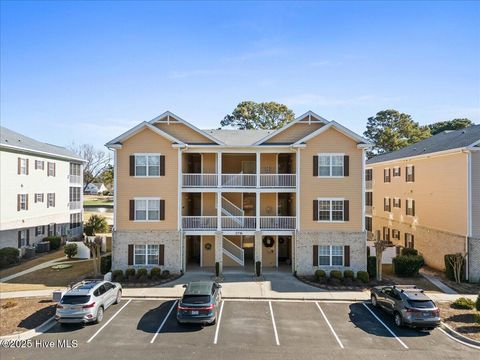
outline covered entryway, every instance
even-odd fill
[[[278,239],[278,266],[281,267],[291,267],[292,261],[292,236],[279,236]]]
[[[186,254],[186,265],[187,271],[192,270],[201,266],[201,236],[189,235],[191,236],[186,236],[186,242],[185,246]]]

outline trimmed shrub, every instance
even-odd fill
[[[342,272],[338,270],[333,270],[331,271],[330,272],[330,278],[341,280],[343,277]]]
[[[11,247],[6,247],[1,249],[0,250],[0,268],[2,268],[15,264],[19,262],[19,250],[15,248]]]
[[[480,324],[480,313],[475,313],[474,315],[473,313],[474,319],[474,320],[479,326]]]
[[[326,272],[323,270],[319,270],[321,269],[317,270],[316,270],[314,275],[315,275],[316,280],[318,280],[326,278]]]
[[[454,256],[454,254],[447,254],[444,256],[445,274],[446,276],[449,280],[454,281],[455,281],[454,272],[452,265],[450,263],[449,258]],[[460,277],[464,282],[465,278],[465,263],[462,267],[461,271],[461,275]]]
[[[84,232],[86,236],[94,236],[94,227],[91,225],[85,225],[84,228]]]
[[[122,270],[114,270],[112,273],[112,280],[118,282],[123,281],[124,277],[124,274]]]
[[[369,275],[369,273],[365,271],[358,271],[357,274],[357,279],[358,279],[364,283],[368,283],[370,278]]]
[[[345,270],[343,273],[343,277],[347,279],[354,279],[354,272],[351,270]]]
[[[139,280],[142,277],[146,278],[148,275],[148,270],[145,268],[141,268],[137,270],[136,275]]]
[[[55,236],[49,236],[51,237],[46,237],[42,240],[45,241],[46,241],[50,243],[50,250],[55,250],[60,248],[61,242],[61,237]]]
[[[476,310],[479,311],[480,311],[480,292],[477,297],[476,304]]]
[[[68,259],[70,259],[76,255],[78,250],[78,248],[77,244],[73,243],[70,243],[64,246],[64,252]]]
[[[109,256],[105,256],[101,257],[101,261],[100,268],[102,274],[105,274],[111,271],[111,267],[112,259],[111,255],[107,255]]]
[[[133,276],[134,278],[136,273],[136,272],[134,268],[129,268],[125,270],[125,274],[127,278],[129,278]]]
[[[255,264],[255,268],[256,274],[257,277],[261,275],[261,261],[257,261]]]
[[[454,301],[451,306],[454,308],[459,309],[464,309],[473,310],[475,307],[475,302],[472,300],[462,297]]]
[[[401,251],[401,255],[406,256],[417,256],[418,254],[418,250],[411,248],[407,248],[403,247]]]
[[[162,278],[168,278],[170,275],[170,271],[168,270],[163,270],[162,273]]]
[[[371,278],[375,278],[376,276],[376,256],[369,256],[367,259],[367,271],[369,275]]]
[[[421,255],[413,256],[407,256],[401,255],[393,258],[393,265],[395,274],[401,277],[409,277],[416,276],[419,270],[424,264],[424,259]]]
[[[150,270],[150,276],[152,279],[153,280],[159,280],[161,278],[162,272],[161,274],[161,269],[157,267],[155,267]]]

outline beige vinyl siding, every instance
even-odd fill
[[[274,245],[269,248],[265,247],[262,243],[262,266],[265,267],[275,267],[276,265],[276,248],[278,245],[278,237],[276,236],[272,236],[274,240]]]
[[[471,196],[472,202],[472,235],[475,237],[480,237],[480,151],[473,151],[472,154],[472,192]]]
[[[179,140],[185,143],[192,144],[197,144],[195,143],[204,144],[210,144],[214,142],[198,132],[194,130],[182,123],[174,121],[169,124],[165,123],[159,123],[153,124],[158,128],[163,131],[169,134]]]
[[[356,142],[333,128],[330,128],[312,139],[306,143],[306,148],[301,149],[301,162],[300,166],[301,178],[300,191],[301,231],[313,230],[316,231],[329,230],[352,231],[362,231],[362,150],[357,148]],[[319,178],[313,176],[313,157],[320,153],[343,153],[350,156],[349,176],[342,178]],[[319,198],[343,198],[349,201],[349,210],[350,220],[346,222],[336,223],[330,223],[318,222],[313,220],[313,200]]]
[[[278,154],[270,153],[264,153],[260,155],[260,161],[261,167],[260,171],[264,174],[268,174],[277,173],[277,158]]]
[[[247,161],[252,162],[256,162],[256,154],[223,154],[222,159],[222,174],[236,174],[242,172],[242,162]],[[252,171],[255,172],[255,167]]]
[[[286,143],[293,143],[303,138],[323,126],[323,124],[319,123],[306,124],[303,120],[301,123],[297,123],[293,125],[269,139],[265,144]]]
[[[467,232],[467,153],[457,153],[412,160],[402,160],[386,164],[368,166],[373,168],[373,216],[387,218],[414,226],[421,226],[466,236]],[[383,183],[383,169],[388,167],[392,168],[396,166],[401,166],[401,177],[392,177],[390,183]],[[392,207],[391,213],[383,211],[383,201],[384,197],[399,197],[401,201],[401,209]],[[405,182],[405,169],[407,165],[415,165],[415,182]],[[415,216],[406,216],[405,202],[407,198],[415,200]],[[376,227],[374,218],[374,227]]]
[[[217,173],[216,168],[216,154],[214,153],[205,153],[203,154],[202,155],[202,171],[203,173],[212,174]]]
[[[275,216],[277,213],[277,203],[276,205],[277,200],[276,198],[277,194],[275,193],[262,193],[260,197],[260,216]]]
[[[217,215],[216,206],[216,194],[214,193],[202,193],[203,199],[203,211],[202,215],[205,216],[215,216]]]
[[[117,230],[177,230],[178,184],[178,149],[173,149],[170,141],[148,129],[144,129],[124,142],[122,148],[117,150],[117,187],[116,191],[117,211],[117,221],[116,226]],[[165,200],[165,220],[154,222],[136,222],[129,220],[129,201],[136,197],[158,197]],[[135,153],[159,153],[165,156],[165,176],[147,178],[139,178],[129,175],[129,156]]]
[[[240,208],[244,207],[243,206],[242,201],[242,193],[222,193],[221,195],[225,198],[231,202],[236,206]]]

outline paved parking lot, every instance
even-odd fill
[[[385,358],[400,359],[406,357],[410,359],[478,359],[480,351],[455,342],[437,329],[429,333],[406,328],[397,329],[389,316],[366,303],[291,301],[222,301],[218,323],[212,326],[178,325],[175,318],[176,300],[138,300],[127,299],[108,309],[102,324],[83,326],[61,326],[57,324],[46,333],[32,339],[36,347],[28,349],[2,349],[2,359],[101,359],[106,357],[122,359],[154,357],[162,359],[242,359],[246,357],[256,359],[319,359],[360,359]],[[57,339],[62,340],[64,344],[72,347],[61,347]]]

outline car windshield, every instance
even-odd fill
[[[184,295],[182,301],[182,303],[191,304],[202,304],[209,303],[210,301],[210,296],[208,295]]]
[[[66,295],[62,297],[61,302],[63,304],[70,304],[74,305],[77,304],[81,304],[88,303],[88,302],[90,299],[90,295]]]
[[[410,306],[414,308],[435,308],[435,306],[433,302],[429,300],[407,300]]]

